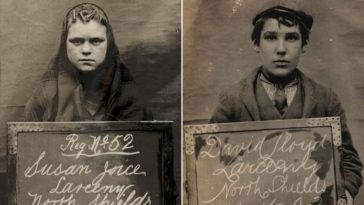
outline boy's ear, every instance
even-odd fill
[[[307,46],[306,45],[301,48],[301,53],[305,53],[306,51]]]
[[[256,53],[259,53],[260,51],[259,46],[255,45],[254,44],[254,49]]]

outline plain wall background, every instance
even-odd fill
[[[181,2],[177,0],[155,0],[151,1],[139,0],[91,0],[86,2],[95,3],[104,9],[110,20],[113,30],[123,61],[129,69],[137,82],[139,89],[144,95],[156,120],[176,120],[175,135],[175,158],[176,176],[179,188],[180,168],[180,135],[181,65]],[[76,0],[53,1],[49,0],[0,0],[0,144],[0,202],[4,201],[6,182],[6,142],[7,130],[6,123],[10,121],[23,121],[25,103],[32,93],[42,75],[46,71],[51,60],[55,55],[58,49],[62,23],[67,11],[77,4],[86,1]]]
[[[254,50],[249,37],[253,27],[251,23],[252,18],[262,9],[281,2],[296,5],[310,14],[315,18],[307,50],[301,57],[298,67],[307,75],[324,85],[333,89],[339,96],[346,113],[349,127],[353,137],[354,145],[358,151],[361,159],[364,160],[364,136],[363,132],[364,122],[364,23],[364,0],[348,0],[344,1],[334,0],[293,0],[289,1],[245,0],[184,0],[184,79],[183,83],[184,121],[189,124],[206,123],[215,108],[218,98],[218,94],[224,89],[243,78],[259,65],[260,60]],[[364,204],[364,188],[362,187],[355,204]]]

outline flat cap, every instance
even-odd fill
[[[290,19],[292,18],[298,21],[296,22],[299,23],[305,27],[309,32],[312,27],[313,21],[313,17],[303,11],[296,10],[292,9],[282,6],[274,6],[272,7],[267,9],[257,14],[253,19],[252,23],[255,27],[255,25],[259,20],[267,18],[275,18],[282,17]]]

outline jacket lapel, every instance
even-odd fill
[[[257,76],[260,71],[260,67],[258,68],[257,68],[246,78],[247,79],[242,81],[242,92],[241,99],[251,116],[253,121],[257,121],[261,120],[260,117],[259,109],[258,108],[254,89]]]
[[[306,77],[303,73],[299,71],[299,73],[301,77],[302,84],[304,91],[304,97],[303,114],[302,118],[310,118],[315,107],[317,103],[317,100],[319,97],[315,91],[313,83],[310,79]]]
[[[254,87],[255,87],[256,80],[261,68],[259,67],[252,72],[246,79],[242,81],[242,92],[241,99],[252,118],[252,120],[257,121],[261,120],[259,111],[255,95]],[[305,76],[302,72],[298,70],[301,80],[304,92],[304,98],[303,111],[302,118],[310,118],[315,107],[317,103],[317,100],[319,97],[315,91],[313,83],[310,79]]]

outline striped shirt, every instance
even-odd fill
[[[275,99],[274,101],[276,90],[277,92],[278,86],[278,85],[271,82],[262,74],[260,74],[259,79],[260,79],[265,90],[270,100],[275,104]],[[287,99],[287,101],[288,107],[291,103],[296,93],[298,86],[298,80],[296,77],[293,81],[285,85],[284,89]]]

